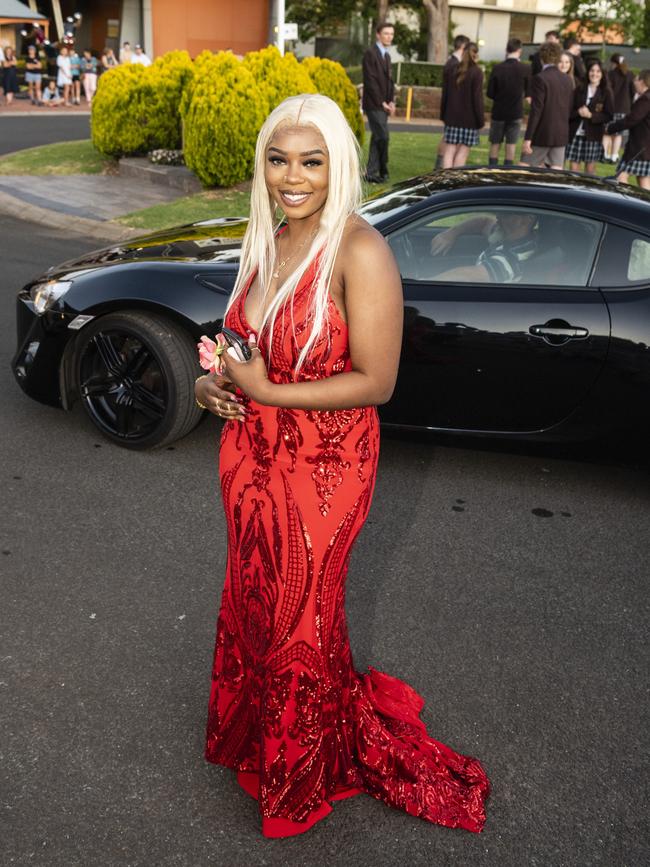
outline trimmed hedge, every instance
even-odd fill
[[[305,68],[316,87],[318,93],[328,96],[340,106],[352,130],[360,144],[363,144],[365,131],[363,117],[360,110],[358,93],[356,88],[341,65],[328,59],[309,57],[303,60],[301,65]]]
[[[121,65],[101,75],[92,107],[91,132],[93,144],[105,156],[118,157],[128,154],[142,154],[155,150],[178,150],[182,145],[186,163],[206,186],[230,186],[250,178],[253,170],[256,138],[266,116],[284,99],[297,94],[322,92],[339,104],[359,141],[363,142],[364,128],[356,89],[339,63],[318,58],[307,58],[300,64],[292,54],[281,55],[274,45],[249,54],[241,61],[230,52],[202,52],[193,63],[186,52],[172,51],[145,68],[137,64]]]
[[[443,64],[418,63],[403,61],[400,63],[399,76],[399,85],[442,87]],[[397,81],[397,68],[394,73]]]
[[[128,154],[142,154],[154,149],[178,149],[181,145],[181,131],[179,106],[183,92],[193,75],[194,69],[189,53],[183,51],[172,51],[159,58],[148,68],[138,64],[125,64],[106,71],[100,77],[91,110],[91,135],[94,146],[103,154],[110,157],[118,157]]]
[[[267,114],[286,98],[303,93],[316,93],[316,88],[306,69],[298,62],[293,54],[289,53],[282,56],[276,46],[269,46],[258,51],[246,53],[242,62],[243,66],[249,70],[255,80],[257,87],[258,98],[267,102]]]
[[[257,134],[268,112],[267,100],[262,98],[250,69],[228,51],[214,55],[205,50],[197,59],[194,76],[184,95],[181,106],[184,129],[184,151],[185,163],[197,176],[205,186],[229,186],[245,180],[252,175]]]

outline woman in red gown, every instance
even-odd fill
[[[251,219],[243,245],[240,271],[224,324],[250,340],[254,356],[245,363],[221,354],[218,372],[198,379],[194,391],[200,404],[225,419],[220,448],[220,478],[228,531],[228,562],[217,627],[205,747],[206,760],[234,769],[241,787],[259,802],[263,835],[279,838],[303,833],[330,813],[332,802],[363,792],[430,822],[480,832],[485,820],[484,802],[491,788],[481,763],[429,737],[419,716],[424,700],[406,683],[371,667],[363,674],[354,669],[346,624],[345,587],[350,550],[368,514],[375,481],[379,447],[377,405],[388,400],[394,388],[401,344],[403,305],[399,273],[384,238],[353,212],[360,199],[360,173],[357,145],[339,108],[327,97],[311,95],[286,99],[268,118],[259,135],[251,200]],[[273,223],[275,205],[283,210],[287,226],[276,234]]]

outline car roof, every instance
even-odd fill
[[[650,227],[650,194],[639,188],[606,179],[570,172],[519,167],[508,168],[464,167],[465,168],[440,170],[412,178],[394,186],[386,194],[385,206],[382,207],[382,194],[367,202],[359,212],[364,216],[374,217],[374,225],[400,212],[417,203],[417,210],[427,210],[431,205],[432,198],[439,198],[441,203],[448,198],[456,202],[460,199],[473,200],[485,198],[494,199],[495,190],[500,191],[498,197],[518,201],[529,200],[530,204],[554,205],[587,214],[594,217],[633,226],[647,232]],[[395,208],[390,207],[391,198]]]

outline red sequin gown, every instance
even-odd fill
[[[228,531],[227,571],[217,623],[204,757],[209,761],[236,770],[239,785],[259,802],[263,835],[280,838],[302,833],[331,812],[331,802],[363,792],[429,822],[480,832],[485,821],[484,802],[491,788],[481,763],[429,737],[419,716],[424,700],[410,685],[371,667],[363,674],[353,668],[344,604],[346,575],[351,548],[366,519],[374,487],[379,447],[378,413],[374,407],[333,411],[306,411],[262,406],[246,399],[250,414],[245,422],[229,421],[223,427],[220,451],[220,478]],[[305,322],[306,306],[316,267],[310,266],[293,297],[294,340],[290,312],[276,321],[269,378],[276,383],[292,382],[299,350],[308,332]],[[313,381],[351,370],[346,325],[330,298],[330,324],[297,379]],[[225,325],[244,335],[252,333],[244,314],[245,292],[228,313]],[[268,348],[262,338],[259,345],[266,359]]]

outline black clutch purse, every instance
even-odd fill
[[[251,348],[246,340],[240,335],[228,328],[222,327],[221,332],[223,335],[229,348],[233,348],[237,356],[237,360],[244,362],[249,360],[252,356]]]

